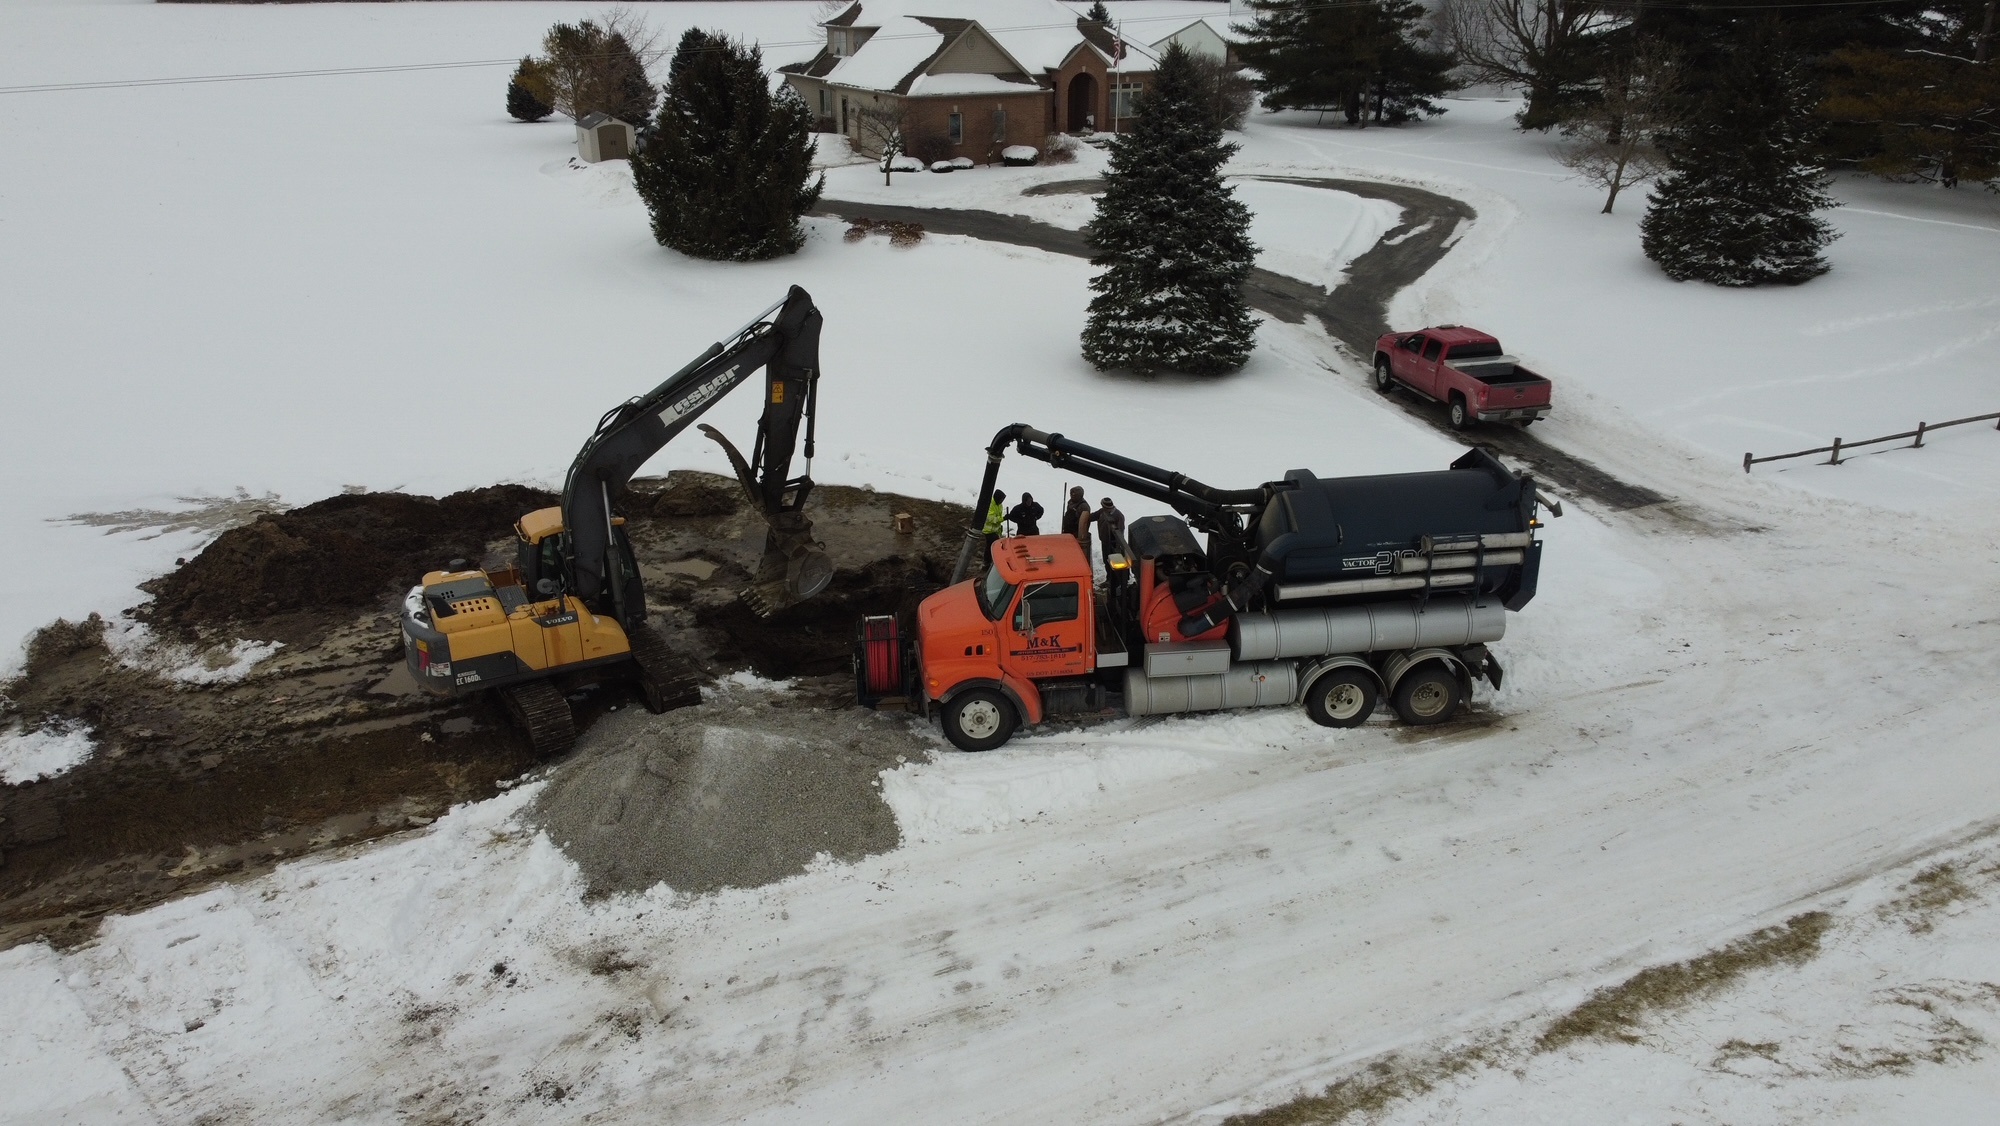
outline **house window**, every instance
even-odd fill
[[[1134,116],[1137,99],[1142,89],[1138,83],[1121,83],[1111,91],[1111,113],[1115,120]]]
[[[836,57],[845,57],[850,53],[848,45],[849,41],[847,28],[827,28],[827,40],[829,51]]]
[[[993,112],[993,129],[992,138],[995,143],[1004,143],[1007,138],[1007,114],[1004,107],[996,107]]]
[[[818,92],[819,110],[821,117],[831,116],[831,98],[830,91],[823,87]]]
[[[963,117],[961,113],[954,112],[949,115],[948,124],[949,142],[954,145],[963,144]]]

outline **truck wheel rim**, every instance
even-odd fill
[[[1358,713],[1363,702],[1363,694],[1359,686],[1349,683],[1344,683],[1330,688],[1326,701],[1328,714],[1337,719],[1348,719]]]
[[[1449,701],[1449,695],[1443,685],[1433,682],[1425,682],[1415,688],[1410,697],[1410,705],[1413,712],[1426,718],[1440,713]]]
[[[997,733],[1001,725],[1000,709],[992,701],[978,700],[970,703],[960,711],[959,726],[964,734],[974,739],[985,739]]]

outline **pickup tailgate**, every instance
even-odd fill
[[[1452,366],[1469,379],[1486,386],[1484,409],[1495,410],[1550,406],[1552,401],[1552,382],[1521,365],[1512,357],[1500,356],[1456,362]]]

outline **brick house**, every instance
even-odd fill
[[[1004,148],[1021,144],[1041,149],[1047,134],[1123,128],[1130,116],[1133,98],[1151,82],[1157,56],[1147,46],[1120,41],[1109,27],[1082,19],[1057,0],[859,0],[823,24],[828,42],[811,60],[778,68],[816,114],[820,131],[845,134],[858,152],[878,153],[886,122],[900,125],[907,151],[928,161],[962,156],[993,163]]]

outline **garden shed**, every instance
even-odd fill
[[[587,162],[630,158],[635,146],[635,130],[632,125],[602,112],[594,112],[577,121],[577,142],[580,157]]]

